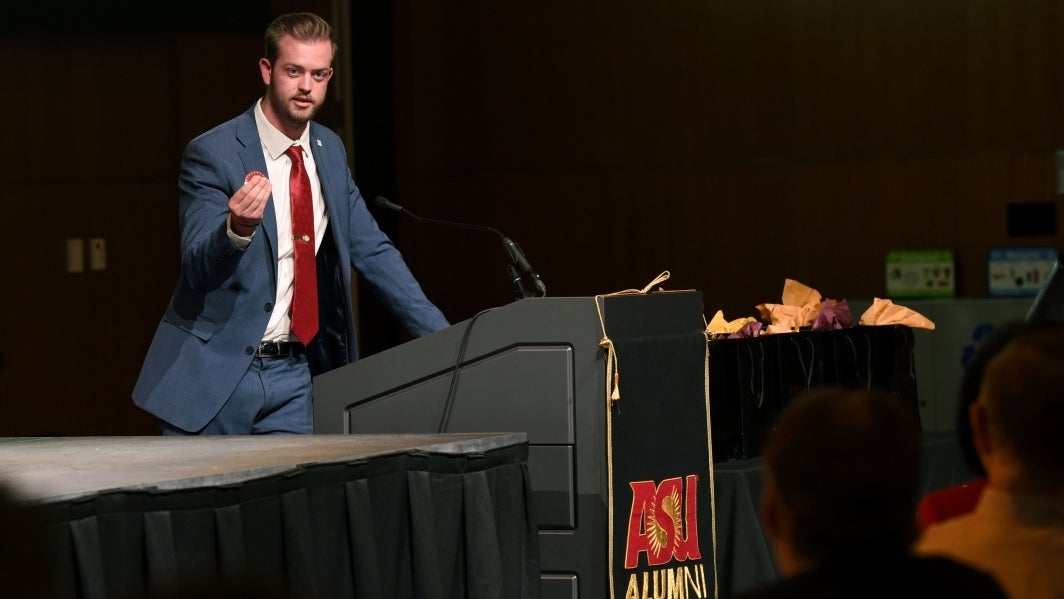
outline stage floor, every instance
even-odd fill
[[[306,465],[348,462],[415,451],[442,454],[473,454],[526,443],[525,433],[452,433],[412,435],[278,435],[264,436],[0,438],[0,482],[6,483],[20,500],[34,502],[68,501],[112,491],[175,490],[236,484],[294,470]]]

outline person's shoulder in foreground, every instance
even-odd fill
[[[1028,599],[1058,599],[1064,596],[1064,574],[1059,570],[1064,562],[1064,459],[1064,438],[1059,429],[1064,419],[1064,329],[1049,326],[1016,337],[988,363],[977,400],[970,406],[969,414],[974,444],[987,475],[987,484],[973,512],[929,527],[915,546],[919,553],[943,555],[991,572],[1013,597]]]
[[[792,400],[780,414],[763,450],[764,480],[760,504],[761,520],[772,547],[780,580],[741,597],[937,597],[952,596],[1001,598],[1005,595],[992,577],[947,559],[915,557],[911,548],[917,534],[916,505],[920,476],[920,446],[917,420],[895,397],[876,391],[823,388],[809,391]]]

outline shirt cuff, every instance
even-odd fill
[[[227,226],[227,235],[232,242],[240,249],[246,249],[252,241],[255,232],[253,231],[251,235],[246,237],[236,234],[231,227],[231,213],[227,218],[226,224]]]

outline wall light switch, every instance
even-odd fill
[[[93,238],[89,240],[89,269],[95,271],[102,271],[106,269],[106,244],[104,238]]]
[[[84,247],[83,239],[79,238],[71,238],[66,240],[66,271],[69,273],[79,273],[84,272],[85,268]]]

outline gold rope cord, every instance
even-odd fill
[[[603,295],[595,295],[595,304],[602,334],[599,346],[607,351],[605,376],[607,447],[608,529],[608,550],[609,592],[611,598],[616,596],[613,571],[614,551],[614,516],[612,430],[612,407],[620,399],[618,359],[615,348],[606,331],[602,302],[605,297],[648,293],[654,286],[666,280],[671,276],[669,271],[664,271],[641,290],[631,289]]]
[[[641,294],[646,294],[656,285],[669,279],[671,275],[668,271],[663,271],[647,285],[641,289],[629,289],[608,294],[595,296],[595,304],[600,324],[602,335],[599,346],[607,351],[606,376],[607,411],[620,399],[619,384],[619,371],[618,358],[614,347],[607,334],[604,319],[602,300],[606,297]]]
[[[709,341],[711,336],[707,333],[703,333],[706,339],[704,369],[704,391],[706,415],[707,436],[708,440],[709,474],[710,495],[712,515],[712,535],[714,594],[714,599],[719,599],[719,582],[717,560],[717,508],[715,492],[714,459],[712,443],[713,439],[711,423],[711,416],[710,377],[709,372],[710,360]]]

